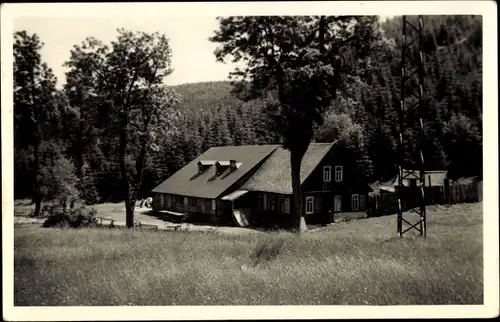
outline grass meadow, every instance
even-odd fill
[[[336,225],[297,237],[285,232],[237,235],[233,234],[164,231],[152,232],[99,229],[61,229],[43,228],[33,224],[15,226],[14,240],[14,302],[15,306],[72,305],[360,305],[483,304],[483,286],[482,203],[428,207],[428,237],[424,239],[412,232],[400,239],[396,237],[396,216],[365,219]]]

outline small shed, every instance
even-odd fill
[[[425,176],[425,187],[438,186],[444,186],[447,178],[447,170],[431,170],[429,171],[425,171],[424,178]],[[418,178],[420,174],[418,170],[403,170],[403,186],[407,187],[416,186],[420,186],[420,179]],[[399,173],[394,180],[394,186],[397,186],[398,180]]]

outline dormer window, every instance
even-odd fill
[[[217,161],[215,165],[215,174],[218,175],[222,174],[226,169],[230,168],[230,161]]]
[[[198,173],[201,174],[208,168],[216,163],[216,161],[210,160],[200,160],[198,163]]]

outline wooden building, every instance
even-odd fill
[[[153,190],[153,210],[159,210],[195,214],[205,218],[212,223],[227,224],[231,223],[242,225],[247,222],[253,225],[271,225],[288,226],[291,222],[292,193],[290,159],[290,152],[278,145],[265,145],[261,146],[232,146],[211,148],[191,162]],[[304,156],[301,166],[301,180],[303,196],[303,213],[308,224],[317,223],[327,223],[332,221],[332,213],[365,212],[368,194],[371,190],[366,180],[357,173],[346,149],[334,143],[311,143]]]
[[[376,216],[394,214],[398,212],[398,196],[397,192],[398,180],[398,174],[392,180],[385,182],[376,182],[371,185],[373,191],[370,195],[370,205],[368,211],[370,216]],[[450,184],[450,180],[448,179],[446,170],[429,170],[424,173],[425,183],[424,181],[426,203],[427,205],[443,203],[446,198],[446,191]],[[404,211],[413,208],[418,207],[421,194],[420,189],[420,180],[413,175],[409,175],[409,170],[403,170],[402,207]],[[419,177],[419,172],[417,171],[414,173]]]

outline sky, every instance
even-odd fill
[[[172,65],[175,71],[165,79],[165,84],[170,85],[206,81],[227,80],[228,75],[237,66],[232,63],[219,63],[215,61],[214,51],[217,45],[207,40],[213,34],[217,27],[216,17],[184,16],[182,17],[150,17],[146,20],[142,18],[120,17],[113,18],[101,17],[87,18],[75,17],[71,18],[61,17],[45,17],[19,18],[14,21],[14,31],[25,30],[30,33],[36,33],[44,44],[41,52],[42,58],[54,72],[58,80],[58,87],[64,83],[66,67],[61,66],[70,58],[70,51],[74,44],[79,44],[87,37],[92,36],[108,44],[117,37],[116,29],[123,27],[128,30],[135,31],[153,32],[157,31],[164,34],[169,38],[172,51]]]
[[[231,63],[216,63],[214,53],[217,44],[211,43],[208,39],[217,28],[216,16],[247,15],[300,15],[334,14],[379,15],[382,19],[396,15],[411,14],[482,14],[487,10],[488,1],[462,1],[451,3],[447,1],[396,1],[343,1],[249,2],[210,2],[142,3],[138,2],[120,3],[38,3],[8,4],[2,8],[2,31],[9,32],[4,28],[11,22],[15,31],[22,30],[37,34],[45,44],[42,50],[42,58],[53,70],[58,79],[59,87],[65,80],[65,68],[61,65],[69,59],[69,53],[74,44],[79,44],[87,37],[92,36],[106,43],[116,38],[116,28],[123,28],[134,31],[153,32],[157,31],[169,37],[173,54],[172,61],[173,73],[166,78],[165,83],[169,85],[204,81],[227,80],[228,75],[236,66]]]
[[[211,43],[208,39],[217,28],[217,21],[215,16],[182,16],[150,17],[146,18],[139,16],[132,17],[94,17],[90,18],[78,17],[27,17],[17,18],[14,22],[14,31],[25,30],[30,33],[36,33],[44,44],[41,52],[42,58],[54,72],[58,81],[58,87],[64,83],[66,68],[62,66],[70,57],[70,50],[75,44],[79,44],[86,38],[92,36],[106,43],[116,38],[116,30],[123,27],[128,30],[136,31],[153,32],[157,31],[164,34],[169,38],[172,51],[172,65],[175,71],[164,80],[167,85],[175,85],[194,82],[227,80],[229,73],[235,69],[236,65],[230,62],[224,63],[216,62],[214,54],[217,44]],[[381,16],[382,20],[388,16]]]

